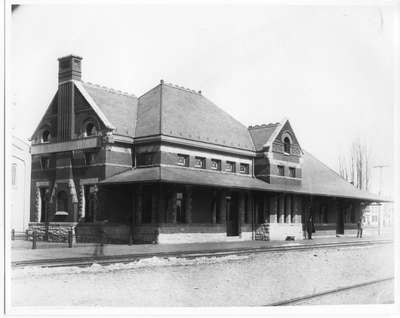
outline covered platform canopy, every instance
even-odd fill
[[[243,175],[221,172],[209,171],[201,169],[170,166],[161,166],[146,168],[136,168],[111,177],[99,182],[104,185],[144,182],[156,182],[179,183],[191,185],[222,187],[252,190],[295,193],[322,196],[326,196],[357,199],[374,202],[384,202],[390,200],[381,198],[377,195],[357,188],[342,178],[334,171],[325,165],[309,153],[304,151],[303,160],[303,175],[301,185],[277,184],[271,184],[257,178],[247,175]]]

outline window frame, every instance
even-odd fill
[[[247,163],[240,163],[239,168],[239,172],[242,174],[249,174],[250,169],[250,165]],[[244,171],[242,171],[242,168],[244,168]]]
[[[49,169],[50,165],[50,158],[48,157],[41,157],[40,160],[41,169],[43,170],[45,169]]]
[[[283,148],[285,154],[291,154],[291,143],[292,143],[289,137],[287,136],[285,136],[283,140],[283,146],[284,150]],[[287,148],[288,146],[288,150]]]
[[[177,154],[178,160],[177,159],[177,164],[181,166],[188,167],[189,165],[189,155],[181,154]],[[180,161],[181,157],[184,160],[182,164]]]
[[[98,129],[97,128],[96,124],[91,120],[90,120],[84,124],[84,137],[90,137],[97,136]],[[88,134],[88,126],[91,125],[92,125],[92,133],[90,134]]]
[[[41,142],[44,143],[49,143],[51,139],[51,134],[49,129],[46,129],[42,131],[41,136]],[[47,133],[46,138],[46,139],[45,141],[44,134]]]
[[[86,151],[88,152],[84,152],[85,164],[85,165],[89,165],[93,163],[94,159],[94,152]]]
[[[227,172],[235,173],[236,167],[236,162],[232,161],[226,161],[225,165],[225,169],[223,169]],[[232,168],[233,169],[229,169],[228,166],[231,166]]]
[[[294,178],[296,178],[296,168],[294,167],[289,167],[289,177]]]
[[[210,166],[212,170],[221,171],[221,160],[219,159],[211,159],[211,164]],[[216,167],[213,167],[213,164],[216,164]]]
[[[154,158],[155,152],[145,152],[141,153],[138,153],[136,159],[136,165],[139,167],[147,166],[151,166],[154,165]],[[149,164],[148,159],[149,158],[151,158],[151,162]]]
[[[204,157],[196,156],[195,159],[194,167],[196,168],[205,169],[206,167],[206,158]],[[197,163],[200,162],[200,164]]]
[[[279,176],[285,176],[285,169],[283,165],[277,165],[278,173]]]

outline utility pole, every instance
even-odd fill
[[[385,168],[390,167],[387,165],[377,165],[372,168],[376,168],[379,169],[379,186],[378,195],[381,199],[382,183],[382,169]],[[381,221],[382,215],[382,206],[380,203],[378,211],[378,234],[380,237],[382,230],[382,219]]]

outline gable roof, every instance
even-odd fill
[[[139,98],[138,117],[138,121],[136,131],[136,137],[140,137],[159,134],[229,147],[253,151],[255,149],[249,133],[245,126],[206,98],[201,93],[175,85],[162,83]]]
[[[269,123],[271,124],[267,124],[251,126],[248,129],[254,144],[256,151],[260,151],[264,148],[266,141],[268,141],[272,135],[276,130],[277,126],[278,127],[279,123]]]
[[[33,134],[31,136],[28,140],[33,140],[37,132],[42,125],[46,117],[51,114],[52,109],[53,105],[57,100],[58,95],[58,91],[57,91],[51,100],[51,101],[44,114],[41,118],[41,119],[39,123],[36,127]]]
[[[137,112],[137,97],[130,94],[89,83],[74,81],[76,86],[106,126],[111,129],[115,130],[116,134],[134,137]]]
[[[261,151],[265,148],[271,149],[272,144],[279,135],[284,128],[291,130],[295,141],[299,146],[301,150],[301,148],[288,119],[284,117],[280,122],[260,125],[251,126],[250,125],[248,129],[251,136],[256,149],[256,151]]]

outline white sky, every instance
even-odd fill
[[[205,96],[246,125],[252,125],[279,121],[288,116],[302,147],[333,168],[338,169],[338,155],[348,152],[351,142],[359,138],[369,145],[372,156],[372,165],[383,164],[392,166],[384,170],[383,194],[391,194],[393,178],[393,149],[394,57],[394,9],[390,6],[347,6],[227,5],[149,5],[127,4],[123,5],[23,5],[14,12],[11,24],[10,58],[11,94],[16,121],[10,121],[16,135],[26,139],[30,137],[57,89],[57,58],[72,53],[82,56],[83,80],[133,93],[139,96],[158,84],[160,79],[203,92]],[[377,170],[373,169],[372,191],[376,192],[379,181]]]

